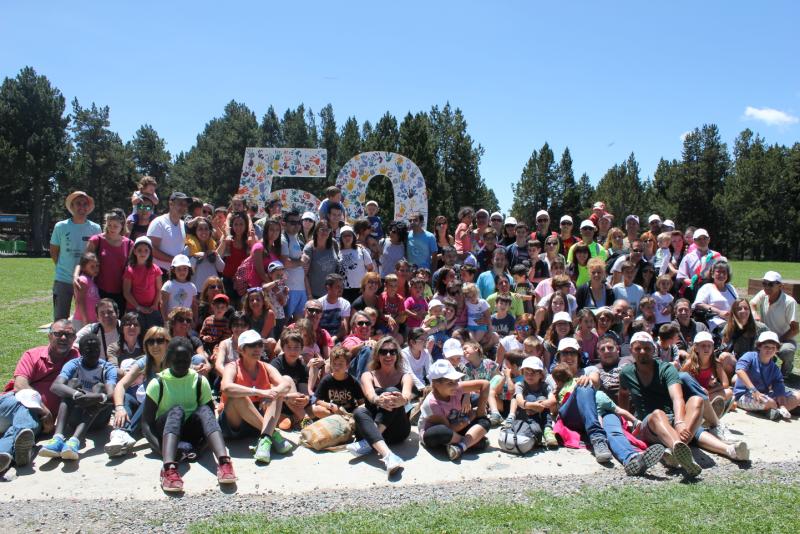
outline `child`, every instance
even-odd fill
[[[405,325],[409,329],[421,326],[428,309],[428,305],[423,296],[425,279],[416,277],[411,280],[410,287],[410,296],[405,299],[404,304],[407,316]]]
[[[328,216],[330,204],[341,204],[342,200],[342,194],[341,189],[335,186],[331,186],[325,189],[326,198],[321,202],[318,211],[320,216],[320,220],[325,220]]]
[[[86,324],[97,323],[96,306],[100,299],[99,291],[93,279],[99,274],[99,264],[97,256],[91,252],[86,252],[81,257],[79,263],[79,278],[80,283],[75,295],[75,311],[72,320],[73,326],[77,332]]]
[[[422,324],[427,333],[432,334],[441,330],[446,329],[446,320],[444,316],[444,304],[438,299],[432,299],[428,304],[428,312]]]
[[[479,291],[476,285],[471,283],[467,283],[463,285],[462,291],[464,295],[468,318],[467,327],[470,333],[470,338],[480,343],[489,330],[488,324],[491,322],[490,309],[488,302],[484,299],[480,298]],[[477,322],[482,319],[486,319],[482,325]]]
[[[556,400],[556,405],[551,407],[553,416],[558,413],[558,408],[565,404],[570,394],[572,393],[576,386],[572,372],[565,363],[557,363],[554,367],[551,373],[551,387],[554,386],[554,393]]]
[[[381,219],[378,214],[379,206],[377,202],[373,200],[371,200],[366,203],[367,219],[369,220],[371,228],[371,236],[378,240],[384,238],[383,224]]]
[[[315,417],[321,418],[344,412],[353,413],[356,407],[363,403],[364,397],[360,384],[354,378],[348,374],[348,350],[341,346],[336,346],[331,350],[329,360],[331,373],[322,378],[315,392],[316,400],[314,408]]]
[[[267,272],[271,281],[263,285],[264,294],[269,300],[269,304],[275,315],[275,323],[273,335],[276,339],[281,335],[286,319],[284,307],[288,299],[289,290],[286,281],[286,275],[284,265],[281,261],[273,261],[268,265]]]
[[[516,320],[514,316],[509,313],[512,303],[512,298],[508,295],[499,294],[496,298],[495,305],[495,313],[491,315],[491,323],[494,330],[501,338],[513,333]]]
[[[431,354],[433,362],[443,358],[443,348],[444,344],[450,337],[450,329],[455,321],[457,310],[457,302],[453,299],[448,297],[443,300],[444,306],[444,317],[445,325],[444,329],[436,332],[428,337],[426,348]]]
[[[670,272],[668,267],[672,256],[670,249],[671,241],[671,232],[662,232],[656,237],[658,248],[653,259],[653,266],[660,277]]]
[[[302,335],[295,329],[286,329],[282,334],[280,341],[282,353],[270,363],[283,375],[288,376],[292,381],[292,389],[285,399],[283,410],[289,421],[283,419],[279,425],[283,431],[293,427],[304,427],[312,421],[314,414],[311,404],[309,404],[308,385],[309,376],[308,371],[301,358],[303,339]]]
[[[490,381],[495,376],[499,374],[499,369],[497,363],[484,357],[480,344],[474,341],[470,340],[463,343],[462,347],[466,361],[462,363],[460,370],[464,373],[468,380],[473,380],[480,379]],[[499,411],[495,396],[489,396],[488,401],[490,410],[489,417],[492,426],[498,426],[502,421],[502,417]]]
[[[635,319],[641,323],[641,330],[645,331],[651,334],[656,331],[656,305],[655,300],[652,296],[646,295],[640,299],[638,308],[640,315]]]
[[[430,269],[424,268],[420,268],[415,270],[413,274],[414,278],[419,278],[423,279],[425,284],[423,290],[423,296],[427,302],[433,297],[433,292],[431,286],[432,273],[431,273]]]
[[[459,382],[464,375],[457,371],[447,360],[439,360],[432,365],[430,371],[432,390],[422,403],[418,427],[422,444],[427,448],[445,447],[451,460],[457,461],[467,449],[477,446],[482,448],[486,443],[484,439],[491,425],[485,416],[485,408],[490,384],[485,380],[471,380]],[[464,410],[466,395],[478,395],[478,410]]]
[[[88,430],[101,428],[108,424],[113,402],[108,402],[112,398],[117,379],[117,371],[116,366],[100,359],[101,351],[100,339],[92,333],[81,338],[78,346],[81,357],[67,362],[51,386],[51,392],[61,397],[56,422],[55,434],[41,449],[39,453],[42,457],[78,460],[81,441]],[[74,434],[65,441],[65,433],[68,426],[74,426]]]
[[[205,349],[208,354],[212,353],[218,344],[225,339],[229,338],[232,334],[229,321],[226,315],[229,303],[229,299],[225,293],[214,296],[212,303],[212,315],[208,316],[203,322],[200,332],[200,338],[203,342]]]
[[[501,372],[490,381],[490,395],[494,395],[497,400],[498,411],[504,412],[506,408],[505,403],[509,402],[508,411],[508,416],[502,425],[504,429],[511,426],[515,418],[515,414],[517,410],[517,404],[514,396],[515,388],[515,384],[523,380],[521,373],[521,366],[526,356],[521,352],[517,350],[513,350],[506,353]]]
[[[330,365],[326,365],[326,361],[318,344],[315,333],[313,323],[310,319],[303,318],[297,321],[292,327],[302,335],[303,341],[303,345],[301,353],[301,358],[309,373],[308,382],[308,388],[309,394],[313,395],[317,386],[322,378],[330,372]]]
[[[596,325],[595,317],[593,311],[587,308],[583,308],[578,313],[576,317],[577,328],[574,337],[579,342],[582,352],[588,356],[588,360],[590,364],[595,364],[598,360],[596,352],[596,348],[598,340],[598,336],[595,331]]]
[[[170,273],[170,278],[167,282],[163,284],[161,291],[161,310],[163,321],[166,322],[169,314],[173,309],[180,307],[188,308],[192,310],[193,317],[197,318],[198,310],[198,291],[195,285],[190,281],[193,274],[190,258],[182,254],[178,254],[172,259]]]
[[[444,358],[448,360],[454,368],[459,368],[464,361],[464,351],[461,342],[455,338],[450,338],[443,345],[442,351]]]
[[[123,294],[127,303],[127,310],[139,312],[142,331],[146,332],[151,326],[160,326],[165,323],[159,309],[160,298],[162,283],[162,271],[153,261],[152,250],[152,243],[147,236],[137,238],[128,260],[128,265],[123,275]]]
[[[534,313],[533,298],[533,292],[534,286],[528,279],[528,268],[523,264],[519,264],[514,266],[511,270],[512,277],[514,282],[514,293],[520,296],[520,299],[523,303],[523,307],[524,313]]]
[[[514,417],[527,420],[539,426],[544,444],[548,447],[558,447],[558,442],[552,428],[552,402],[550,398],[552,393],[552,385],[545,380],[545,367],[541,359],[532,356],[524,359],[520,367],[523,379],[515,384],[514,395],[516,410]]]
[[[156,192],[157,182],[152,176],[143,176],[138,183],[137,189],[132,196],[131,201],[134,208],[142,202],[144,198],[148,198],[154,205],[158,205],[159,201]]]
[[[677,344],[680,340],[680,331],[678,327],[671,323],[667,323],[660,326],[658,330],[657,358],[662,361],[672,363],[680,370],[681,362],[685,360],[687,353],[684,351],[680,351]]]
[[[429,379],[428,375],[431,364],[431,354],[425,347],[427,336],[426,330],[420,328],[416,328],[409,331],[408,342],[408,346],[403,348],[401,352],[404,359],[404,369],[411,374],[416,388],[420,393],[427,387]]]
[[[672,321],[672,303],[674,298],[670,291],[673,284],[671,276],[667,274],[661,274],[656,281],[656,290],[652,296],[655,303],[655,320],[657,329],[664,324]]]

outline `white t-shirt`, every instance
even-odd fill
[[[698,291],[692,306],[693,310],[699,304],[704,304],[713,306],[718,309],[725,311],[730,310],[732,303],[739,297],[736,291],[731,284],[726,284],[724,291],[720,292],[714,283],[705,283]],[[725,324],[727,320],[718,316],[713,316],[708,322],[709,330],[713,331],[717,327]]]
[[[191,309],[193,301],[198,293],[196,286],[190,282],[179,282],[176,280],[169,280],[162,285],[162,290],[170,295],[168,300],[166,314],[178,307],[183,307]]]
[[[524,347],[522,342],[519,341],[516,335],[512,334],[501,338],[500,343],[505,350],[506,354],[511,351],[516,350],[523,351]]]
[[[299,241],[297,235],[292,236],[285,234],[281,234],[281,255],[289,258],[293,260],[297,260],[301,259],[303,247]],[[286,268],[286,284],[289,290],[300,290],[305,291],[305,272],[302,266]]]
[[[340,249],[341,267],[345,274],[345,287],[353,289],[360,287],[363,276],[368,272],[367,267],[373,265],[373,261],[368,251],[363,246],[358,246],[353,249]]]
[[[161,239],[161,243],[157,248],[165,254],[174,256],[182,253],[185,245],[186,234],[184,220],[180,220],[177,224],[173,224],[168,213],[157,217],[150,223],[147,232],[147,237],[156,237]],[[164,270],[169,271],[171,262],[159,260],[154,258],[154,262]]]
[[[472,303],[468,301],[465,302],[467,311],[468,319],[467,326],[478,326],[477,321],[483,316],[486,311],[490,309],[488,302],[480,297],[477,303]]]
[[[338,298],[337,302],[333,303],[328,302],[328,298],[324,296],[318,300],[322,305],[322,317],[320,321],[320,327],[328,331],[331,336],[336,336],[340,327],[342,319],[346,319],[350,317],[351,309],[350,303],[342,297]]]
[[[639,285],[634,283],[626,287],[623,281],[613,286],[614,299],[622,299],[626,300],[634,311],[634,315],[638,315],[638,308],[639,302],[644,295],[644,289]]]
[[[670,293],[662,294],[657,291],[651,295],[655,301],[655,310],[656,324],[669,322],[672,320],[671,316],[668,312],[667,307],[673,302],[674,298]]]
[[[431,356],[427,349],[422,349],[419,359],[413,356],[409,347],[405,347],[401,351],[403,358],[403,371],[411,374],[415,385],[421,391],[425,386],[431,363]]]
[[[772,331],[781,336],[788,332],[792,322],[797,322],[797,304],[794,298],[782,292],[778,298],[774,303],[770,303],[765,291],[761,290],[752,299],[751,304],[755,305],[760,315],[762,322]]]

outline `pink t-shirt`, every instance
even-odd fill
[[[464,254],[472,252],[472,233],[469,226],[464,223],[461,223],[457,226],[455,234],[454,247],[459,254]]]
[[[420,326],[427,312],[428,308],[427,302],[425,300],[422,296],[415,298],[413,296],[409,296],[404,300],[405,309],[416,314],[419,318],[408,316],[406,323],[407,328],[414,328]]]
[[[43,400],[44,405],[55,415],[58,411],[60,401],[60,397],[49,390],[51,386],[60,373],[65,363],[73,358],[80,357],[77,348],[71,348],[67,356],[57,364],[52,361],[48,352],[49,346],[41,346],[29,350],[24,353],[18,363],[14,372],[14,377],[21,376],[25,377],[33,389],[39,392]],[[13,380],[6,387],[6,391],[11,391],[13,387]]]
[[[428,423],[428,419],[433,416],[437,416],[445,418],[451,425],[459,422],[464,416],[462,413],[462,401],[464,393],[460,385],[454,390],[452,397],[446,400],[438,400],[433,393],[427,395],[421,406],[419,424],[418,426],[421,440],[425,432],[432,424]]]
[[[99,273],[95,280],[97,287],[106,292],[119,294],[122,293],[122,278],[133,243],[129,238],[123,236],[121,244],[117,246],[111,246],[102,234],[96,234],[89,239],[89,243],[91,243],[99,260]]]
[[[96,305],[100,299],[99,290],[93,278],[85,275],[80,275],[78,278],[86,287],[84,307],[85,305],[86,317],[83,317],[79,307],[77,305],[77,294],[76,297],[76,304],[74,318],[85,324],[93,323],[97,322]]]
[[[281,258],[274,253],[265,253],[264,245],[263,242],[259,241],[252,246],[251,253],[251,258],[257,258],[263,255],[264,260],[263,263],[265,273],[269,264],[273,261],[277,261]],[[263,282],[256,272],[254,268],[251,268],[248,275],[248,287],[257,287],[261,286]]]
[[[128,266],[122,277],[131,281],[131,292],[133,297],[140,306],[149,307],[153,307],[156,303],[159,297],[157,289],[157,279],[161,279],[161,270],[155,263],[148,269],[145,265]],[[131,303],[126,303],[129,310],[135,309]]]

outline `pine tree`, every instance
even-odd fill
[[[337,156],[339,137],[333,109],[331,104],[327,104],[320,112],[321,132],[320,145],[327,150],[327,185],[335,183],[339,168],[337,165]]]
[[[580,178],[577,186],[580,208],[573,216],[573,217],[577,216],[582,219],[588,217],[593,203],[593,199],[595,195],[595,190],[587,173],[583,173]]]
[[[408,112],[399,128],[399,152],[414,161],[420,170],[425,180],[428,199],[429,220],[433,215],[443,214],[451,218],[455,212],[450,191],[450,184],[443,180],[436,163],[433,146],[430,120],[426,113],[420,112],[414,115]]]
[[[285,147],[280,121],[272,105],[268,109],[263,117],[260,127],[259,143],[258,146],[265,147]]]
[[[574,218],[579,217],[582,206],[581,203],[581,192],[576,184],[572,167],[572,160],[569,148],[565,148],[558,166],[557,172],[561,186],[559,188],[561,193],[551,203],[550,214],[551,220],[556,222],[560,220],[561,216],[566,214],[570,215]]]
[[[166,147],[166,143],[151,125],[145,124],[138,129],[133,139],[127,145],[127,149],[132,155],[137,174],[152,176],[156,179],[163,184],[171,169],[171,156]]]
[[[524,221],[530,225],[534,224],[536,212],[542,209],[549,209],[553,200],[552,193],[556,179],[556,168],[554,160],[554,154],[546,141],[539,152],[534,150],[522,172],[520,179],[512,188],[515,197],[511,213],[518,221]]]
[[[632,152],[627,160],[621,164],[617,164],[610,168],[599,182],[595,194],[595,198],[605,202],[607,210],[623,221],[628,214],[640,214],[640,219],[644,209],[642,196],[643,190],[639,175],[639,166]]]

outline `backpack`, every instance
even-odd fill
[[[234,290],[241,296],[245,295],[249,286],[248,280],[253,269],[251,258],[251,256],[247,256],[241,263],[234,274],[233,283]]]
[[[346,412],[342,414],[334,414],[323,418],[313,423],[302,429],[301,434],[301,444],[316,451],[331,449],[337,446],[345,443],[351,440],[355,427],[355,422],[352,416]]]
[[[506,428],[501,431],[498,438],[498,447],[506,452],[524,455],[540,444],[543,435],[540,427],[536,422],[523,420],[515,420],[510,428]]]

